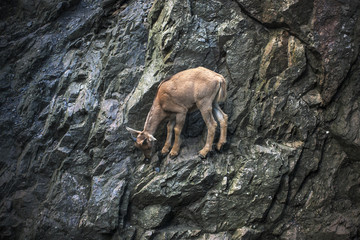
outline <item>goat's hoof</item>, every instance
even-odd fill
[[[178,153],[174,153],[170,152],[169,157],[172,159],[176,158],[178,155]]]
[[[221,144],[217,144],[215,149],[220,153],[222,152],[226,152],[229,148],[230,147],[230,143],[229,142],[225,142],[223,143],[220,145]]]
[[[205,148],[199,151],[199,156],[203,159],[207,158],[207,157],[211,151],[211,149],[207,150],[209,149]]]
[[[205,155],[199,154],[197,155],[202,159],[206,159],[207,157],[207,155],[203,156]]]
[[[169,151],[164,152],[162,151],[159,153],[163,156],[165,156],[169,154]]]
[[[201,159],[206,159],[208,155],[208,153],[201,153],[201,150],[198,155]]]
[[[164,147],[160,152],[163,156],[167,156],[165,155],[169,154],[170,150],[169,149],[165,149],[164,151]]]
[[[223,145],[224,146],[222,143],[221,145],[217,145],[216,148],[217,152],[221,153],[224,149]]]
[[[165,153],[165,154],[161,152],[158,153],[158,158],[160,159],[164,159],[167,155],[169,153]]]

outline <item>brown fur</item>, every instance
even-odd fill
[[[212,146],[217,124],[213,116],[213,111],[220,124],[220,139],[216,146],[219,151],[226,141],[227,123],[228,116],[220,109],[218,102],[224,101],[226,97],[226,81],[223,76],[208,69],[202,67],[181,71],[168,79],[166,79],[160,83],[157,94],[155,98],[146,120],[143,131],[138,131],[128,128],[130,132],[137,134],[136,146],[143,151],[146,158],[150,158],[149,150],[152,146],[152,142],[156,139],[152,136],[163,119],[169,119],[167,126],[167,136],[164,147],[161,152],[164,155],[170,152],[170,158],[179,155],[180,143],[180,134],[184,124],[187,112],[199,109],[206,124],[208,129],[207,140],[205,146],[199,153],[201,157],[206,157]],[[173,130],[175,134],[174,144],[170,151]]]

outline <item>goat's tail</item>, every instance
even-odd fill
[[[227,87],[226,80],[222,77],[219,82],[219,88],[216,99],[216,102],[224,102],[226,100],[227,92]]]

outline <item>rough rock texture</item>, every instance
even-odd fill
[[[0,239],[308,239],[360,239],[360,59],[359,55],[360,25],[360,2],[350,0],[289,0],[285,1],[215,0],[127,0],[52,0],[18,1],[4,0],[0,2],[0,167]],[[151,163],[144,163],[140,152],[135,149],[124,126],[141,129],[160,80],[177,72],[200,65],[221,73],[228,81],[228,98],[222,107],[229,116],[228,144],[222,153],[212,153],[205,161],[196,156],[206,138],[205,125],[198,112],[189,115],[182,137],[183,141],[180,155],[175,159],[159,159],[156,152],[161,148],[165,137],[165,127],[161,126],[155,136],[158,140]]]

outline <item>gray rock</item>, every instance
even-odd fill
[[[143,228],[147,229],[151,229],[161,227],[162,224],[166,224],[166,221],[171,211],[171,207],[167,206],[157,205],[146,206],[143,210],[140,211],[138,218],[139,223]]]
[[[29,1],[5,1],[0,4],[0,220],[0,239],[306,239],[359,239],[360,187],[359,52],[359,1],[281,1],[215,0],[184,1],[145,0],[115,1],[111,0]],[[224,75],[228,82],[228,97],[222,107],[229,116],[228,141],[223,152],[214,152],[205,160],[196,156],[206,138],[205,124],[198,111],[188,115],[182,134],[181,154],[175,159],[157,157],[165,138],[165,122],[157,131],[153,157],[149,163],[144,163],[140,152],[135,148],[125,127],[142,128],[160,81],[182,70],[202,65]]]

